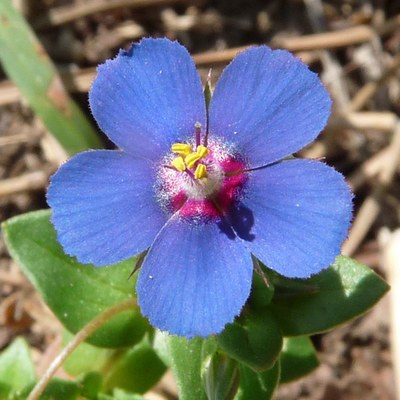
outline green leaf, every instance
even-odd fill
[[[90,148],[101,147],[101,143],[96,133],[80,109],[70,97],[66,91],[56,69],[32,30],[22,16],[12,6],[10,0],[0,0],[0,60],[6,73],[14,82],[33,109],[49,130],[58,140],[65,149],[71,154]]]
[[[73,376],[81,375],[93,371],[101,372],[105,368],[107,368],[110,361],[115,355],[115,350],[96,347],[90,344],[83,342],[71,353],[63,365],[63,369],[69,374]],[[65,329],[63,336],[64,345],[66,345],[73,337],[73,335]],[[93,360],[97,360],[94,365]]]
[[[11,387],[10,385],[1,381],[0,382],[0,399],[9,399],[10,395]],[[19,400],[19,396],[12,396],[15,398],[18,400]]]
[[[44,392],[40,395],[40,400],[78,400],[80,393],[80,389],[77,383],[57,378],[53,378],[46,387]],[[34,384],[25,387],[23,393],[15,400],[23,400],[27,398],[27,397],[34,387]]]
[[[280,359],[281,369],[281,373],[280,382],[283,383],[293,381],[309,373],[318,367],[319,363],[314,346],[311,340],[308,336],[298,336],[300,337],[285,338],[283,348]]]
[[[99,393],[97,396],[97,400],[114,400],[114,397],[108,394],[103,393]]]
[[[203,363],[202,376],[203,383],[207,396],[207,400],[229,400],[233,399],[237,391],[239,383],[239,371],[237,362],[232,359],[224,353],[217,351],[215,353],[207,357]]]
[[[50,382],[43,393],[40,398],[42,400],[73,400],[78,399],[79,393],[80,395],[80,390],[78,384],[74,382],[64,380],[57,378],[53,378]]]
[[[102,387],[102,377],[99,373],[95,372],[90,372],[85,374],[82,378],[78,380],[78,384],[80,389],[80,395],[88,399],[92,400],[96,400],[97,396],[100,391]]]
[[[212,338],[206,339],[198,338],[194,338],[190,340],[182,337],[172,336],[157,331],[155,339],[155,348],[159,355],[167,365],[171,367],[177,382],[180,400],[206,400],[207,398],[202,382],[201,375],[204,360],[216,350],[216,344]]]
[[[281,328],[284,336],[308,335],[325,331],[354,318],[364,313],[370,308],[388,291],[389,287],[387,283],[369,268],[348,257],[339,256],[334,265],[317,275],[307,280],[292,280],[281,278],[275,282],[275,295],[270,308]]]
[[[138,344],[124,353],[108,372],[105,380],[104,387],[106,391],[116,387],[132,392],[139,393],[145,393],[160,380],[166,369],[165,365],[156,354],[147,337]]]
[[[270,304],[273,298],[274,292],[274,288],[272,285],[272,283],[267,280],[267,277],[264,272],[258,264],[258,260],[253,259],[253,263],[263,276],[261,277],[256,269],[253,274],[251,293],[248,302],[251,308],[255,308],[256,309],[260,308],[264,308]]]
[[[127,279],[136,264],[132,259],[111,267],[97,268],[91,265],[81,265],[64,253],[56,238],[56,233],[49,219],[51,211],[45,210],[26,214],[10,219],[3,224],[4,235],[6,243],[11,255],[41,294],[48,305],[68,330],[75,333],[100,313],[114,305],[126,300],[134,295],[134,280]],[[148,328],[148,324],[137,308],[122,313],[113,318],[93,334],[88,340],[92,344],[102,347],[125,347],[139,342]]]
[[[240,366],[240,382],[238,392],[234,400],[253,400],[257,399],[268,400],[272,399],[272,397],[279,383],[280,373],[280,365],[278,360],[272,368],[266,371],[258,373],[243,365]]]
[[[97,400],[146,400],[140,395],[126,392],[120,389],[114,389],[112,396],[101,393],[98,395]]]
[[[115,350],[100,348],[91,345],[87,343],[82,343],[78,347],[68,358],[63,366],[65,371],[74,376],[85,374],[84,377],[100,374],[104,376],[103,389],[107,391],[117,387],[131,392],[144,393],[157,383],[162,376],[166,369],[165,365],[156,354],[147,337],[145,337],[142,341],[131,348]],[[71,333],[65,332],[65,342],[69,342],[72,337]],[[96,360],[95,364],[92,360]]]
[[[251,314],[245,315],[238,319],[233,324],[228,324],[222,333],[217,336],[217,341],[221,348],[229,354],[234,359],[245,364],[256,371],[260,371],[270,369],[275,363],[280,353],[282,347],[283,339],[280,329],[274,318],[268,310],[251,310]]]
[[[0,390],[1,398],[7,398],[7,396],[17,395],[26,385],[35,383],[35,372],[34,365],[32,361],[29,346],[23,338],[18,338],[13,341],[11,345],[0,354]]]
[[[108,394],[103,393],[99,393],[97,396],[97,400],[114,400],[114,397]]]

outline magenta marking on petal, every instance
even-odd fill
[[[187,197],[183,191],[180,192],[172,198],[171,203],[171,208],[172,213],[173,213],[182,208],[184,205],[187,199]]]
[[[184,218],[201,219],[205,221],[214,220],[220,218],[222,214],[226,216],[230,208],[234,202],[239,200],[244,185],[247,179],[245,173],[239,173],[229,176],[225,176],[219,191],[208,198],[198,199],[188,198],[179,211],[179,215]],[[238,161],[233,158],[229,158],[220,163],[220,166],[224,174],[243,170],[245,166],[243,162]],[[176,198],[173,203],[179,204]]]
[[[216,195],[216,200],[218,204],[225,214],[233,203],[235,201],[239,198],[247,178],[245,173],[238,173],[238,174],[225,176],[220,192]],[[228,159],[221,163],[221,166],[225,174],[244,170],[245,166],[243,162],[232,159]]]
[[[216,219],[220,217],[220,213],[215,205],[211,200],[207,199],[203,199],[199,200],[195,199],[188,199],[179,211],[179,215],[186,219],[200,220],[204,221],[208,221]]]

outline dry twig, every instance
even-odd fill
[[[351,111],[356,111],[362,109],[365,105],[376,93],[382,85],[396,73],[400,66],[400,55],[397,55],[393,60],[392,64],[384,73],[378,80],[367,83],[358,90],[356,94],[351,101],[350,108]]]
[[[29,133],[30,134],[24,133],[20,133],[18,134],[2,136],[0,138],[0,147],[3,146],[19,144],[24,143],[33,143],[39,140],[39,135],[37,135]]]
[[[313,158],[315,159],[332,155],[334,149],[331,145],[331,141],[335,138],[335,134],[342,131],[345,129],[351,129],[360,131],[369,130],[376,130],[384,132],[393,132],[397,122],[397,117],[394,113],[388,112],[347,112],[345,113],[338,113],[332,115],[325,130],[325,135],[322,140],[315,142],[308,148],[302,152],[303,156],[307,158]]]
[[[324,48],[321,52],[321,60],[323,67],[323,71],[322,78],[329,87],[337,107],[342,111],[346,108],[350,100],[348,89],[343,80],[342,68],[335,55]],[[321,0],[304,0],[309,18],[315,32],[321,33],[327,30],[323,6]]]
[[[37,190],[42,189],[46,187],[48,183],[49,174],[43,171],[33,171],[17,177],[7,179],[0,181],[0,198],[6,196],[16,194],[22,192],[33,190]]]
[[[360,188],[366,181],[376,176],[382,168],[383,164],[386,162],[387,158],[390,154],[390,146],[387,146],[376,154],[365,161],[361,165],[357,170],[347,177],[347,181],[351,187],[354,192]]]
[[[350,231],[348,240],[343,244],[342,252],[344,255],[351,256],[357,249],[365,237],[376,218],[381,208],[380,204],[382,197],[393,178],[397,168],[400,158],[400,122],[397,122],[390,145],[386,162],[384,163],[378,177],[378,182],[372,192],[364,201],[357,215]]]
[[[186,2],[183,0],[115,0],[111,1],[107,0],[91,0],[83,2],[70,4],[51,9],[45,14],[33,21],[32,25],[36,29],[42,29],[54,26],[62,25],[83,17],[97,13],[108,11],[123,7],[128,7],[134,9],[155,6],[163,6],[172,4]]]
[[[385,132],[393,132],[397,122],[397,117],[394,113],[388,112],[346,112],[348,113],[337,114],[333,115],[329,121],[327,129],[340,130],[346,129],[367,130],[377,130]]]
[[[299,37],[281,38],[275,38],[272,43],[274,47],[284,48],[293,52],[302,51],[323,50],[349,46],[367,42],[373,39],[375,34],[374,30],[368,26],[364,25],[353,27],[336,31],[312,34]]]
[[[389,294],[391,302],[391,348],[392,358],[396,388],[396,398],[400,399],[400,229],[399,229],[392,233],[388,232],[380,232],[380,239],[382,250],[382,256],[383,265],[387,274],[388,283],[390,284],[391,290]]]
[[[66,71],[60,71],[60,75],[66,89],[70,92],[87,92],[91,86],[96,74],[96,68],[87,68],[85,69],[72,70]],[[240,47],[232,48],[225,50],[206,52],[193,55],[193,59],[198,67],[207,66],[211,66],[230,62],[235,57],[237,53],[244,50],[250,46],[242,46]],[[0,106],[13,103],[18,101],[21,99],[21,95],[18,89],[9,81],[0,83]],[[307,52],[301,52],[296,55],[306,63],[313,62],[316,58],[315,54]]]
[[[19,274],[11,273],[7,271],[0,270],[0,281],[1,285],[6,284],[14,286],[19,286],[19,287],[23,285],[24,281],[21,275]]]

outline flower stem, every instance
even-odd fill
[[[107,309],[92,320],[79,331],[76,335],[59,354],[53,361],[33,389],[27,399],[28,400],[38,400],[40,396],[46,388],[51,379],[57,370],[63,363],[66,359],[77,347],[80,344],[95,331],[114,316],[122,312],[130,309],[136,306],[135,300],[129,299],[114,306]]]

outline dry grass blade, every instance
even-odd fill
[[[48,129],[71,155],[87,148],[101,147],[101,142],[95,130],[75,101],[67,93],[58,72],[48,54],[25,19],[16,11],[9,0],[1,0],[0,5],[0,59],[4,71],[17,86],[36,114]]]

